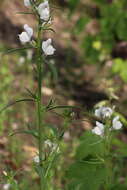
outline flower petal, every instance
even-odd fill
[[[55,51],[55,47],[54,49],[52,45],[49,45],[46,50],[45,53],[47,55],[53,55]]]
[[[37,9],[38,9],[38,13],[39,13],[41,19],[45,21],[48,21],[50,17],[50,13],[49,4],[47,0],[45,1],[39,5]]]
[[[100,130],[104,130],[104,125],[101,123],[97,121],[96,120],[96,125]]]
[[[52,41],[53,40],[49,38],[48,40],[42,42],[42,50],[44,51],[45,55],[53,55],[55,51],[55,48],[51,45]]]
[[[22,32],[19,36],[19,38],[22,43],[26,43],[30,41],[30,38],[28,34],[26,33],[28,32]]]
[[[33,29],[26,24],[24,26],[24,30],[26,31],[30,38],[33,36]]]
[[[24,4],[26,7],[31,6],[30,0],[24,0]]]
[[[97,108],[95,111],[95,116],[102,118],[110,117],[112,115],[113,111],[110,107],[102,107],[104,106]]]
[[[103,134],[99,127],[94,127],[96,128],[92,129],[92,132],[97,135],[101,135],[100,136]]]
[[[49,10],[46,8],[41,12],[40,17],[42,20],[47,21],[49,20],[50,14]]]
[[[122,124],[119,120],[119,116],[117,116],[113,119],[113,123],[112,121],[113,125],[112,128],[116,130],[118,130],[122,128]]]

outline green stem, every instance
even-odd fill
[[[50,170],[51,169],[53,164],[58,150],[59,144],[58,144],[55,150],[52,154],[53,154],[52,157],[52,158],[45,173],[45,178],[47,178]],[[50,156],[51,156],[51,155],[50,154]]]
[[[41,90],[42,86],[42,60],[41,55],[42,57],[41,48],[41,26],[40,28],[41,22],[39,18],[38,26],[38,30],[37,45],[37,69],[38,81],[37,98],[37,113],[38,129],[38,133],[39,137],[38,141],[39,157],[39,165],[42,172],[42,161],[43,149],[42,151],[43,144],[42,125],[42,114],[41,110],[42,100],[42,94]],[[41,171],[40,180],[40,190],[43,190],[43,186],[42,173]]]
[[[111,145],[111,140],[112,136],[110,134],[110,130],[107,135],[107,138],[105,140],[105,158],[106,156],[105,162],[105,166],[107,170],[106,183],[106,185],[105,190],[110,190],[110,187],[112,179],[112,162],[110,157]]]

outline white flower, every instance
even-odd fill
[[[97,135],[103,136],[104,132],[104,125],[101,123],[97,121],[96,122],[96,126],[95,126],[93,130],[92,128],[92,132]]]
[[[51,147],[52,152],[56,151],[59,152],[60,151],[58,145],[58,144],[52,142],[48,139],[44,142],[46,146],[47,144],[49,147],[50,149]]]
[[[44,144],[50,146],[48,147],[52,147],[52,143],[48,138],[45,142],[44,140]]]
[[[119,120],[119,116],[117,116],[113,119],[112,124],[112,128],[116,130],[118,130],[122,128],[122,124]]]
[[[102,118],[100,117],[104,118],[109,117],[112,115],[113,111],[110,107],[101,107],[95,110],[95,116]]]
[[[48,21],[50,17],[50,12],[48,0],[46,0],[38,6],[38,12],[39,14],[41,19],[45,21]]]
[[[24,4],[26,7],[31,6],[31,4],[30,0],[24,0]]]
[[[11,185],[9,184],[4,184],[3,186],[3,190],[9,190]]]
[[[35,156],[33,159],[33,160],[35,163],[39,163],[39,156]]]
[[[55,51],[55,48],[51,45],[52,41],[52,39],[48,39],[48,40],[42,42],[42,50],[44,51],[45,55],[53,55]]]
[[[22,43],[25,43],[30,42],[33,35],[33,29],[26,24],[25,23],[24,28],[25,31],[20,34],[19,37],[19,38]]]

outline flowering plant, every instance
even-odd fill
[[[117,174],[121,171],[121,165],[118,163],[123,161],[121,160],[124,159],[125,150],[124,147],[127,148],[126,144],[119,141],[117,135],[121,130],[126,120],[117,112],[116,112],[114,106],[113,108],[105,106],[101,106],[95,109],[94,115],[91,115],[90,118],[96,125],[90,130],[84,133],[80,139],[80,143],[77,149],[75,156],[75,161],[68,170],[66,175],[68,183],[67,188],[70,189],[88,189],[101,190],[99,189],[110,190],[119,187],[125,187],[120,185],[120,175]],[[116,170],[117,167],[117,172]]]
[[[24,29],[22,33],[17,35],[20,41],[23,46],[24,47],[20,49],[34,48],[36,57],[36,61],[35,68],[37,76],[37,88],[35,93],[28,89],[27,90],[29,94],[30,98],[22,99],[16,101],[6,106],[2,111],[11,105],[20,102],[26,101],[30,101],[34,102],[36,115],[36,120],[37,120],[35,129],[29,129],[21,132],[31,135],[36,139],[37,145],[37,151],[31,160],[33,161],[33,165],[39,179],[39,190],[50,190],[54,189],[52,184],[52,169],[56,163],[57,158],[61,153],[61,141],[68,126],[71,122],[73,117],[72,106],[59,105],[55,105],[52,97],[46,106],[43,100],[43,74],[45,70],[45,65],[47,62],[47,58],[55,54],[56,50],[53,45],[51,38],[44,40],[42,38],[43,31],[48,30],[54,31],[50,28],[51,26],[52,18],[50,5],[48,0],[41,1],[37,0],[24,0],[24,5],[32,11],[27,14],[34,14],[37,19],[37,36],[33,28],[27,24],[24,24]],[[94,118],[94,128],[88,132],[85,132],[85,134],[82,138],[79,148],[76,153],[76,163],[71,166],[67,171],[67,179],[71,179],[65,188],[68,190],[82,190],[86,189],[93,190],[97,190],[101,188],[106,190],[110,190],[112,185],[112,178],[114,177],[112,173],[114,161],[116,158],[116,154],[112,153],[112,145],[115,138],[115,131],[119,131],[122,129],[123,125],[121,118],[118,114],[115,113],[115,108],[111,108],[107,106],[102,106],[95,109]],[[59,116],[63,116],[64,120],[62,127],[59,130],[48,125],[45,121],[45,117],[47,113],[52,110],[58,109],[62,109],[66,108],[66,110]],[[12,188],[15,190],[19,190],[18,184],[15,180],[13,174],[10,178],[5,171],[4,174],[7,178],[7,183],[3,185],[3,189],[7,189]],[[14,131],[11,135],[18,133],[18,131]],[[47,130],[49,133],[47,136]],[[17,49],[12,51],[17,51]]]
[[[109,121],[113,113],[113,110],[109,107],[101,107],[95,110],[95,116],[99,117],[97,118],[101,118],[105,121],[107,121],[106,117],[107,119],[108,117],[108,122],[105,122],[109,125],[110,123]],[[103,137],[105,135],[106,127],[104,124],[97,121],[96,120],[96,125],[93,130],[91,131],[97,135],[99,135]],[[108,126],[107,127],[110,134],[112,130],[118,130],[122,128],[122,124],[119,120],[119,116],[115,116],[112,121],[111,124],[111,126]]]
[[[25,12],[21,14],[32,14],[36,16],[37,22],[37,36],[32,27],[27,24],[24,24],[24,31],[17,35],[20,41],[24,48],[14,49],[7,52],[11,52],[24,49],[34,48],[36,57],[36,63],[35,67],[37,76],[37,89],[35,94],[30,89],[26,89],[29,94],[30,98],[28,98],[17,100],[6,106],[0,111],[2,111],[16,103],[26,101],[30,101],[34,102],[35,107],[35,111],[37,116],[36,128],[33,130],[30,129],[22,131],[21,133],[31,134],[36,139],[37,143],[37,148],[38,150],[33,158],[33,162],[34,168],[39,177],[39,190],[48,190],[52,183],[51,171],[53,167],[56,160],[60,153],[60,143],[61,141],[67,126],[67,121],[66,124],[66,128],[63,124],[63,130],[58,133],[57,129],[51,128],[48,135],[47,134],[48,128],[44,121],[46,113],[51,110],[65,108],[69,109],[73,107],[69,106],[60,106],[54,105],[54,102],[52,98],[50,99],[48,104],[46,106],[43,102],[43,96],[42,89],[43,81],[44,65],[47,64],[47,56],[53,56],[56,50],[52,44],[52,39],[50,38],[46,40],[42,40],[42,35],[44,31],[49,30],[54,31],[51,27],[52,17],[49,2],[48,0],[41,1],[37,0],[24,0],[24,5],[32,12]],[[9,184],[5,184],[4,189],[10,188]],[[14,131],[11,135],[19,133],[21,131]],[[64,116],[65,120],[67,118]]]

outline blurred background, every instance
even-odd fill
[[[45,104],[49,101],[50,97],[54,97],[57,103],[63,105],[77,105],[89,113],[93,110],[93,106],[102,101],[109,100],[116,105],[118,111],[126,117],[127,115],[127,37],[127,0],[51,0],[53,19],[53,28],[56,33],[49,31],[44,33],[42,39],[52,38],[54,46],[56,49],[55,55],[49,59],[49,64],[46,65],[46,73],[44,73],[44,82],[43,86],[44,100]],[[0,159],[1,163],[0,170],[1,175],[4,169],[15,172],[18,171],[15,178],[17,180],[23,181],[21,187],[27,190],[30,184],[35,189],[38,182],[37,176],[33,172],[30,176],[31,170],[30,166],[33,157],[36,153],[35,143],[32,138],[23,135],[19,135],[12,137],[7,136],[14,130],[25,128],[28,122],[35,126],[35,120],[34,105],[31,103],[19,103],[1,114],[0,119]],[[37,86],[37,79],[34,71],[35,57],[35,52],[31,49],[26,51],[21,51],[7,55],[0,54],[0,109],[8,102],[28,96],[25,87],[35,91]],[[18,48],[22,47],[18,38],[18,34],[22,32],[24,24],[28,24],[32,27],[36,29],[36,21],[33,15],[28,15],[18,14],[18,12],[28,11],[23,5],[23,0],[2,0],[0,3],[0,52],[12,48]],[[65,182],[64,175],[64,169],[61,170],[62,164],[70,164],[73,159],[76,146],[82,133],[86,130],[91,129],[92,124],[85,120],[85,115],[80,114],[80,110],[74,110],[74,118],[83,120],[70,125],[69,130],[65,133],[64,138],[63,148],[65,156],[60,160],[60,165],[56,170],[56,178],[55,182],[61,190]],[[55,115],[49,114],[45,119],[50,124],[57,126],[61,126],[61,119]],[[126,128],[120,137],[126,143]],[[26,179],[33,178],[33,184],[29,183]],[[36,36],[36,32],[33,34]],[[57,173],[61,171],[59,175]]]

